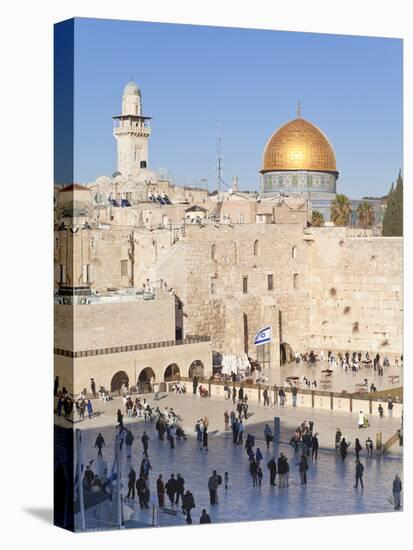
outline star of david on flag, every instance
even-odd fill
[[[262,345],[270,342],[271,340],[271,328],[272,327],[268,326],[264,328],[255,336],[254,343],[256,345]]]

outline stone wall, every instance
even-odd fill
[[[321,231],[313,230],[314,239],[309,246],[310,253],[309,306],[309,346],[315,350],[360,351],[378,352],[382,355],[395,356],[402,354],[403,321],[403,249],[402,238],[344,237],[334,231]]]
[[[175,302],[173,297],[165,295],[153,300],[139,300],[128,302],[102,303],[96,303],[74,306],[55,304],[55,348],[71,351],[92,350],[120,346],[175,340]]]

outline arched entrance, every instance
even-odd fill
[[[282,343],[280,346],[280,362],[281,366],[292,361],[293,359],[293,352],[291,346],[287,343]]]
[[[196,360],[191,363],[188,374],[189,378],[194,378],[192,377],[197,376],[199,378],[203,378],[204,374],[204,367],[203,363],[199,360]]]
[[[151,379],[155,380],[155,374],[152,368],[148,367],[142,369],[138,377],[137,384],[139,393],[148,393],[152,391],[151,383]]]
[[[177,364],[173,363],[173,364],[168,365],[164,373],[164,381],[166,382],[176,380],[179,378],[180,374],[180,370]]]
[[[127,388],[129,385],[129,380],[128,376],[125,371],[118,371],[112,378],[110,387],[110,391],[113,392],[120,392],[121,389],[124,384]]]

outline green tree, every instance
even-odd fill
[[[357,215],[359,224],[365,229],[373,225],[375,220],[374,211],[372,205],[365,201],[362,201],[359,205],[357,209]]]
[[[396,185],[392,184],[386,202],[386,208],[383,219],[383,225],[382,236],[403,236],[403,178],[400,170],[397,178]]]
[[[335,225],[340,226],[346,226],[349,224],[349,220],[351,212],[351,204],[347,196],[343,194],[337,194],[335,198],[331,202],[331,212],[330,216]]]
[[[324,225],[324,217],[322,213],[316,210],[315,210],[313,211],[312,212],[312,225],[316,227],[320,227]]]

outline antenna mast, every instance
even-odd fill
[[[223,159],[221,148],[222,136],[220,127],[220,123],[218,120],[217,125],[217,167],[216,165],[217,173],[217,185],[218,195],[220,195],[221,189],[221,183],[223,183],[222,177]]]

